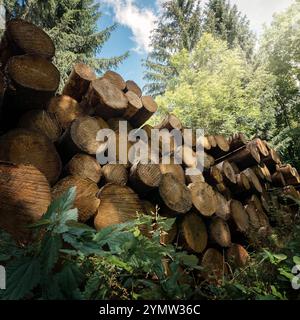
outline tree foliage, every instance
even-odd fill
[[[253,54],[255,43],[255,37],[252,31],[250,30],[249,21],[246,16],[241,14],[238,10],[236,5],[231,6],[230,2],[227,0],[209,0],[206,6],[204,13],[205,18],[204,23],[204,30],[207,32],[219,37],[227,42],[230,48],[234,48],[238,46],[245,52],[246,52],[247,58],[251,58]]]
[[[282,13],[275,15],[272,23],[270,27],[266,28],[262,39],[258,57],[267,65],[269,72],[273,74],[276,79],[277,105],[277,115],[276,119],[277,129],[274,133],[274,142],[285,157],[285,159],[291,161],[299,167],[300,165],[300,146],[299,139],[300,133],[299,124],[300,102],[300,31],[300,1],[298,0]]]
[[[148,82],[146,86],[147,91],[154,95],[160,94],[164,92],[167,80],[172,78],[176,72],[173,66],[170,65],[170,58],[173,54],[178,52],[183,49],[192,50],[200,37],[201,33],[201,18],[200,1],[196,0],[168,0],[163,5],[162,14],[156,28],[153,32],[151,39],[152,50],[145,63],[147,70],[145,78]]]
[[[108,40],[111,34],[115,30],[116,25],[109,26],[103,30],[98,31],[97,25],[102,16],[99,3],[92,0],[26,0],[22,1],[12,0],[3,0],[7,11],[7,19],[14,17],[20,17],[41,26],[50,35],[54,42],[56,47],[56,57],[54,61],[61,73],[62,81],[66,80],[67,76],[75,62],[80,61],[84,62],[95,68],[98,72],[102,72],[107,69],[115,67],[127,57],[127,53],[121,56],[106,59],[97,57],[106,41]]]
[[[186,126],[206,129],[212,133],[221,134],[229,134],[236,131],[242,131],[249,135],[259,134],[265,138],[274,121],[273,107],[275,102],[274,95],[274,79],[265,69],[263,65],[254,66],[247,60],[243,51],[237,48],[229,49],[226,42],[215,38],[210,34],[204,34],[192,52],[184,50],[172,57],[171,62],[178,72],[178,76],[169,82],[165,94],[156,99],[166,113],[170,111],[178,115],[183,121]]]

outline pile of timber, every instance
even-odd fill
[[[227,269],[228,263],[232,267],[243,267],[249,260],[247,249],[260,236],[267,237],[276,224],[292,221],[274,219],[274,212],[284,211],[290,219],[297,209],[293,201],[287,202],[282,195],[300,199],[299,191],[300,177],[296,169],[289,165],[282,164],[278,153],[265,142],[258,138],[248,141],[242,133],[234,134],[227,138],[221,135],[206,135],[203,145],[205,151],[204,174],[187,176],[184,169],[196,167],[194,156],[196,141],[189,147],[184,145],[183,164],[144,164],[140,162],[123,164],[109,164],[102,166],[96,161],[96,154],[101,144],[95,137],[99,129],[112,128],[120,140],[119,120],[127,121],[129,129],[142,127],[148,134],[153,127],[146,123],[157,110],[157,103],[149,96],[144,96],[138,85],[132,80],[125,81],[118,73],[109,70],[100,77],[85,63],[76,63],[61,93],[57,92],[60,80],[59,72],[52,62],[55,52],[53,42],[43,30],[23,20],[13,20],[8,23],[0,48],[1,71],[0,76],[0,132],[0,227],[8,231],[19,241],[26,242],[30,237],[25,226],[38,220],[46,210],[51,201],[72,187],[76,187],[75,205],[78,209],[80,221],[94,226],[97,230],[135,218],[137,212],[148,214],[158,212],[161,216],[176,217],[176,222],[171,230],[161,236],[162,246],[175,242],[185,249],[199,256],[203,267],[202,276],[208,280],[219,279]],[[155,128],[164,130],[165,136],[174,129],[183,130],[182,122],[173,114],[169,114]],[[159,147],[163,153],[163,141]]]

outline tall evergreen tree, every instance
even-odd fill
[[[101,31],[97,31],[97,24],[101,16],[100,5],[93,0],[25,0],[21,1],[15,0],[3,0],[7,11],[7,19],[14,17],[20,17],[41,26],[50,35],[54,41],[56,46],[56,60],[55,62],[61,73],[62,80],[65,81],[73,65],[77,61],[81,61],[86,63],[95,68],[98,72],[102,72],[107,69],[115,67],[127,57],[128,53],[126,53],[121,56],[106,59],[97,57],[105,43],[109,38],[116,25],[112,25]]]
[[[236,5],[232,6],[228,0],[209,0],[204,11],[204,30],[209,33],[210,33],[219,37],[223,40],[227,41],[229,47],[232,48],[239,46],[247,54],[247,58],[251,58],[254,49],[255,43],[255,37],[253,33],[249,27],[249,20],[239,12]]]
[[[147,70],[145,78],[148,82],[146,89],[149,93],[155,95],[162,94],[165,89],[167,80],[171,79],[177,71],[170,65],[170,58],[173,54],[178,52],[183,49],[190,51],[194,48],[201,35],[201,17],[200,0],[169,0],[163,4],[162,14],[159,18],[159,22],[151,37],[151,45],[153,49],[149,55],[145,63]]]

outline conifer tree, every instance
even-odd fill
[[[62,81],[66,79],[74,63],[78,61],[84,62],[95,68],[98,73],[102,72],[107,69],[115,67],[127,57],[128,53],[126,53],[121,56],[106,59],[97,57],[106,41],[108,40],[111,34],[115,30],[116,25],[110,26],[100,31],[97,30],[97,25],[101,16],[100,5],[93,0],[25,0],[21,1],[13,0],[4,0],[4,4],[7,12],[7,19],[14,17],[20,17],[42,27],[53,38],[56,48],[56,58],[55,62],[61,73]]]
[[[151,40],[152,51],[149,55],[145,63],[147,70],[145,78],[148,82],[146,89],[149,93],[155,95],[162,94],[164,91],[166,86],[166,82],[176,74],[176,70],[170,65],[170,57],[176,53],[183,49],[190,51],[194,48],[201,35],[201,17],[200,0],[169,0],[163,4],[162,13],[156,28],[153,32]]]

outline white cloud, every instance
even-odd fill
[[[132,34],[132,39],[136,44],[135,50],[141,53],[145,52],[147,53],[151,51],[150,39],[150,35],[155,26],[156,16],[152,10],[148,8],[139,8],[136,4],[134,0],[106,0],[104,1],[114,9],[115,19],[118,23],[127,27],[131,30]]]

